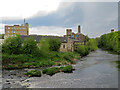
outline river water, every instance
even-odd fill
[[[65,73],[61,72],[54,75],[53,76],[43,75],[40,77],[33,77],[29,78],[24,75],[23,76],[24,72],[28,71],[28,69],[18,70],[3,70],[3,88],[19,88],[23,87],[32,88],[118,88],[118,71],[116,67],[116,64],[112,62],[118,60],[118,55],[115,55],[107,53],[107,52],[100,49],[99,49],[94,52],[92,52],[87,56],[83,58],[82,58],[75,64],[73,66],[75,69],[76,70],[72,73]]]

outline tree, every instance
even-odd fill
[[[87,41],[86,44],[89,48],[90,51],[94,51],[98,48],[97,45],[97,41],[94,39],[89,39],[88,43]]]
[[[2,46],[2,49],[3,53],[13,54],[17,54],[21,53],[22,43],[22,41],[19,35],[15,35],[17,36],[8,37],[4,42]]]
[[[49,39],[49,47],[50,51],[59,51],[61,44],[61,42],[59,38],[54,38],[56,39]]]
[[[40,51],[41,55],[41,56],[46,57],[48,56],[49,50],[49,39],[47,38],[42,38],[38,44],[38,47]]]
[[[36,42],[32,36],[30,37],[25,39],[23,45],[24,43],[23,48],[24,54],[29,54],[36,55],[40,54],[37,52],[39,52]]]

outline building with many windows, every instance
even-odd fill
[[[85,40],[85,35],[82,34],[81,31],[80,25],[78,25],[78,32],[76,33],[72,32],[72,29],[66,29],[66,35],[63,36],[66,37],[67,37],[78,40]]]
[[[6,25],[5,28],[5,34],[4,38],[6,38],[10,36],[17,35],[17,34],[20,35],[29,35],[29,24],[28,23],[24,23],[24,26],[23,24],[21,25]]]

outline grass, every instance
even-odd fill
[[[36,70],[32,70],[24,74],[30,77],[35,77],[33,76],[37,77],[41,77],[41,71]]]
[[[35,57],[31,55],[20,54],[18,55],[13,54],[11,55],[7,54],[3,54],[2,57],[2,63],[3,69],[15,69],[28,68],[32,68],[45,67],[49,67],[55,65],[59,66],[62,65],[69,65],[75,63],[74,59],[79,59],[80,57],[80,55],[78,53],[74,52],[50,52],[48,55],[48,57]]]
[[[68,73],[72,73],[73,69],[74,70],[72,66],[71,65],[67,65],[69,66],[63,67],[57,68],[59,67],[47,68],[42,70],[43,74],[46,74],[51,76],[55,74],[56,73],[61,72]]]

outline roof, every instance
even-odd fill
[[[48,36],[36,35],[20,35],[20,36],[23,42],[25,40],[23,39],[29,38],[27,37],[33,36],[33,37],[37,43],[38,42],[40,41],[42,37],[46,38],[50,38],[55,39],[56,38],[60,38],[60,39],[62,43],[67,43],[68,39],[67,37],[63,37],[53,36]]]

